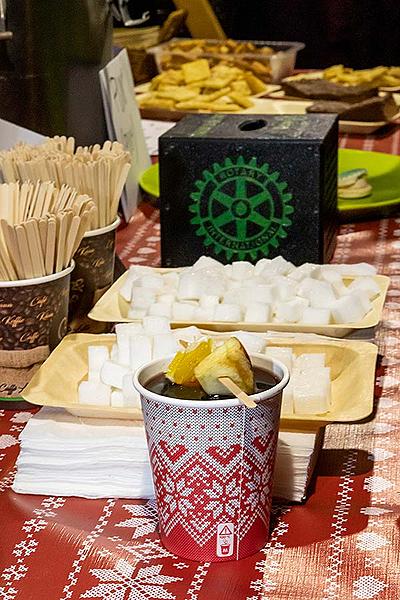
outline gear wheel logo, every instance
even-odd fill
[[[234,258],[241,260],[248,258],[255,260],[261,256],[268,256],[271,247],[278,248],[281,241],[287,237],[287,229],[292,223],[290,216],[295,210],[291,204],[292,194],[286,191],[287,183],[279,180],[281,174],[277,171],[271,171],[268,163],[257,166],[257,158],[252,158],[248,163],[241,155],[235,161],[227,157],[223,164],[214,163],[211,169],[203,171],[202,178],[195,182],[196,190],[189,194],[193,202],[188,208],[194,215],[189,222],[197,226],[196,235],[203,238],[206,246],[213,246],[216,254],[225,253],[227,260]]]

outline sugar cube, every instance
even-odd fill
[[[306,307],[302,298],[295,298],[295,299],[280,303],[276,303],[275,308],[275,321],[285,323],[295,323],[301,321],[302,317],[305,307]]]
[[[138,334],[130,338],[130,367],[133,372],[138,368],[152,360],[152,354],[153,340],[152,336],[148,335],[144,335]]]
[[[326,325],[330,323],[331,313],[330,309],[324,308],[318,308],[306,307],[303,312],[302,321],[303,324],[322,325]]]
[[[242,317],[240,306],[237,304],[229,303],[224,304],[220,304],[215,307],[214,320],[224,322],[240,322]]]
[[[191,268],[194,270],[205,269],[203,268],[223,269],[224,265],[215,259],[207,256],[202,255],[204,256],[200,256]]]
[[[271,259],[263,258],[259,260],[258,260],[255,266],[254,267],[253,273],[255,276],[259,276],[269,263],[271,263]]]
[[[274,300],[279,301],[284,301],[289,300],[294,298],[296,294],[296,283],[291,281],[281,275],[272,279]]]
[[[147,314],[147,310],[145,309],[130,308],[128,311],[128,318],[130,319],[137,320],[141,320]]]
[[[239,331],[232,334],[241,342],[245,349],[249,354],[258,353],[262,353],[265,347],[266,342],[261,335],[254,333],[250,333]]]
[[[118,390],[113,390],[111,393],[111,406],[115,408],[124,407],[124,397],[122,391]]]
[[[317,265],[309,263],[304,263],[304,264],[298,267],[291,271],[288,275],[289,278],[296,281],[300,281],[303,279],[307,277],[311,277],[312,273],[317,269]]]
[[[281,415],[293,415],[294,410],[293,399],[293,385],[291,380],[283,389],[282,396],[281,411]]]
[[[210,322],[214,320],[215,311],[215,307],[213,306],[205,307],[197,306],[194,310],[193,320],[197,322],[201,322],[205,323]]]
[[[130,360],[129,347],[129,343],[130,337],[127,333],[122,330],[117,333],[118,358],[117,362],[122,365],[129,365]]]
[[[369,277],[362,277],[353,280],[346,289],[346,293],[352,293],[353,291],[357,291],[362,290],[368,293],[369,299],[373,299],[380,294],[380,288],[377,282],[373,278]]]
[[[262,284],[249,287],[251,286],[245,288],[241,290],[240,298],[243,304],[246,305],[255,301],[260,303],[267,304],[272,304],[276,299],[276,291],[274,285]]]
[[[179,282],[179,273],[175,271],[169,271],[171,272],[167,272],[162,275],[163,279],[164,287],[167,286],[173,289],[177,289]]]
[[[175,321],[193,321],[194,317],[195,306],[187,303],[179,302],[174,302],[172,305],[172,319]]]
[[[129,373],[130,367],[115,363],[109,360],[104,362],[100,372],[100,376],[102,383],[117,388],[122,389],[122,379],[125,374]]]
[[[88,380],[93,381],[100,382],[100,371],[102,366],[105,361],[109,359],[109,349],[105,346],[88,346]]]
[[[352,295],[346,295],[336,300],[336,301],[331,307],[332,316],[335,323],[352,323],[360,321],[366,314],[360,299],[356,296]]]
[[[201,331],[196,327],[194,326],[184,327],[185,328],[174,329],[172,333],[177,340],[182,340],[191,343],[201,337]]]
[[[265,351],[265,355],[271,358],[276,359],[284,364],[288,369],[291,373],[293,362],[293,354],[292,349],[287,347],[273,346],[267,345]]]
[[[164,304],[172,305],[176,298],[175,294],[173,293],[162,293],[157,297],[157,301]]]
[[[170,304],[168,304],[160,302],[155,302],[157,303],[152,304],[148,310],[148,315],[153,316],[162,316],[171,319],[172,315],[172,308]]]
[[[199,299],[199,304],[201,308],[215,307],[219,302],[219,297],[216,295],[206,294],[202,294]]]
[[[253,266],[250,262],[246,261],[232,261],[232,267],[230,277],[233,279],[242,281],[250,277],[253,270]]]
[[[369,293],[367,290],[357,289],[350,294],[351,297],[355,297],[358,298],[362,306],[364,311],[364,315],[365,315],[371,310],[372,306],[372,304],[369,298]]]
[[[171,328],[169,319],[165,317],[161,316],[147,316],[143,318],[143,325],[145,333],[151,335],[169,332]]]
[[[159,334],[154,336],[153,341],[153,354],[152,358],[155,359],[160,358],[164,358],[175,354],[178,350],[178,344],[173,334],[171,333]]]
[[[113,344],[111,349],[110,356],[111,361],[116,362],[118,362],[118,348],[117,344]]]
[[[325,368],[314,369],[310,372],[304,373],[296,373],[293,378],[293,390],[294,412],[299,415],[318,414],[324,414],[330,410],[331,397],[329,369]]]
[[[122,393],[124,398],[125,405],[131,407],[135,407],[140,408],[141,405],[140,400],[140,395],[136,390],[133,385],[133,378],[131,373],[124,376],[123,381]]]
[[[132,293],[131,308],[138,309],[147,309],[155,302],[156,296],[154,290],[138,287],[133,287]]]
[[[111,387],[101,382],[86,381],[82,381],[78,387],[78,397],[79,403],[88,405],[109,406],[110,404]]]
[[[177,300],[186,300],[199,299],[204,292],[203,275],[197,271],[187,270],[189,271],[182,272],[180,276],[179,283],[177,291]]]
[[[270,321],[271,315],[271,310],[269,305],[259,302],[252,302],[247,304],[247,308],[245,310],[244,318],[244,322],[249,323],[266,323]]]
[[[150,275],[145,275],[140,278],[140,283],[141,287],[154,290],[156,291],[162,289],[164,282],[162,275],[157,273],[154,273]]]
[[[293,271],[294,265],[285,259],[281,256],[277,256],[270,261],[269,267],[273,267],[276,271],[277,273],[285,275]]]
[[[117,336],[122,333],[125,334],[130,335],[128,336],[138,333],[143,332],[143,325],[140,323],[119,323],[115,325],[115,332]]]
[[[119,290],[119,294],[128,302],[132,301],[131,300],[132,295],[133,281],[128,276]]]
[[[306,371],[311,368],[320,367],[325,367],[325,354],[321,353],[305,353],[298,355],[295,359],[295,369],[301,372]]]

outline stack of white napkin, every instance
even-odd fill
[[[87,498],[154,498],[154,493],[144,426],[142,422],[74,417],[63,409],[45,407],[30,419],[20,436],[21,448],[17,463],[17,472],[12,489],[18,493],[64,496],[75,496]],[[290,501],[300,501],[304,499],[308,482],[315,462],[318,448],[318,436],[314,433],[300,433],[280,431],[273,491],[274,495]]]
[[[17,463],[17,472],[12,489],[18,493],[64,496],[76,496],[88,498],[114,497],[129,498],[152,498],[154,494],[144,427],[142,422],[75,417],[62,409],[45,407],[30,419],[20,436],[21,448]]]

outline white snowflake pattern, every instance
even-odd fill
[[[104,600],[149,600],[157,599],[173,600],[177,597],[167,590],[164,585],[182,580],[182,578],[174,577],[161,574],[162,565],[156,565],[140,568],[135,572],[135,565],[131,564],[123,559],[119,559],[113,569],[92,569],[91,573],[101,582],[81,595],[81,598],[100,598]]]
[[[0,448],[3,449],[10,447],[14,445],[17,445],[19,442],[15,437],[7,434],[2,434],[4,435],[0,435]]]
[[[22,530],[28,533],[33,533],[31,532],[37,533],[46,528],[48,522],[42,519],[38,518],[36,518],[25,522],[23,528],[22,526]]]
[[[224,486],[224,485],[214,480],[212,483],[212,487],[204,490],[205,493],[211,500],[203,507],[207,510],[212,511],[214,519],[219,517],[222,512],[229,515],[234,516],[239,504],[240,487],[235,479],[233,479]]]
[[[10,420],[11,422],[16,423],[26,423],[33,415],[33,413],[27,412],[19,412],[14,415]]]
[[[3,600],[13,600],[16,596],[18,591],[15,588],[11,587],[7,589],[4,587],[0,587],[0,599]]]
[[[166,492],[164,499],[166,504],[168,504],[170,512],[174,512],[178,510],[181,513],[186,516],[189,509],[193,508],[193,505],[187,497],[191,495],[194,489],[187,487],[184,477],[176,482],[169,480],[164,482],[164,485]]]
[[[132,538],[135,539],[156,531],[158,524],[156,507],[154,501],[150,501],[144,504],[123,505],[123,508],[129,512],[132,516],[132,517],[116,524],[116,527],[133,528]]]
[[[15,545],[13,552],[14,555],[18,557],[28,556],[33,553],[36,549],[38,545],[38,541],[34,539],[25,539]]]
[[[141,544],[130,542],[117,544],[116,549],[120,551],[125,551],[138,562],[148,563],[152,560],[160,560],[164,558],[177,558],[163,547],[159,539],[155,540],[147,540]]]
[[[27,566],[22,564],[14,564],[4,570],[1,576],[3,578],[7,581],[13,580],[17,581],[23,578],[28,570]],[[1,598],[1,592],[0,595]]]

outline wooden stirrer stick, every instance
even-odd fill
[[[248,408],[253,408],[257,407],[256,402],[249,397],[241,388],[228,377],[219,377],[218,380],[237,398]]]

